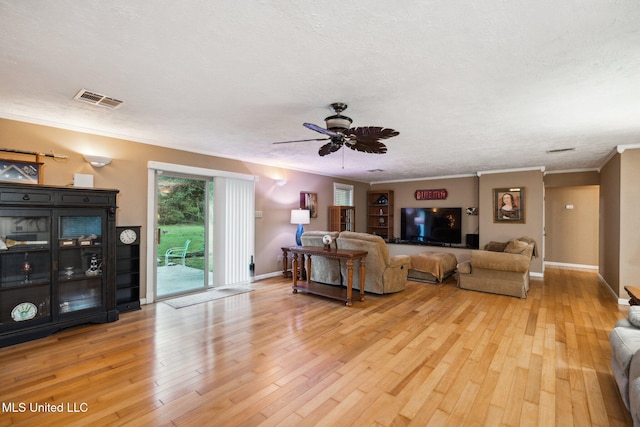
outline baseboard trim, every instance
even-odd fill
[[[282,271],[275,271],[277,272],[273,272],[256,276],[254,277],[254,281],[266,279],[279,276],[282,276]]]
[[[560,268],[577,269],[598,270],[599,266],[579,264],[564,263],[556,262],[545,261],[545,266],[550,266]]]
[[[620,305],[624,305],[629,306],[629,300],[627,299],[619,298],[619,297],[608,283],[602,276],[599,272],[598,275],[599,283],[603,284],[610,292],[613,297],[617,300],[619,306]]]

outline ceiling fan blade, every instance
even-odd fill
[[[317,132],[332,136],[333,137],[337,137],[341,136],[341,134],[333,131],[328,130],[317,125],[310,123],[305,123],[302,125],[309,129],[313,130]]]
[[[278,144],[295,143],[299,142],[316,141],[325,141],[331,139],[329,138],[316,138],[314,139],[307,139],[299,140],[283,141],[273,142],[273,144]]]
[[[399,132],[389,128],[378,127],[372,126],[367,127],[358,127],[349,129],[344,132],[344,136],[355,136],[358,142],[366,143],[376,141],[380,139],[387,139],[399,135]]]
[[[383,143],[378,141],[374,141],[369,143],[362,143],[356,140],[355,144],[345,144],[350,148],[355,151],[359,151],[367,153],[380,154],[385,154],[387,151],[387,147]]]
[[[343,143],[341,142],[337,142],[332,140],[332,141],[324,145],[320,148],[318,152],[320,156],[325,156],[329,154],[339,150],[342,147]]]
[[[392,129],[372,126],[368,127],[358,127],[346,130],[345,132],[345,136],[348,140],[346,145],[353,150],[368,153],[383,154],[387,152],[387,147],[378,140],[381,139],[387,139],[399,135],[399,132]]]

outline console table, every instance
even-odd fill
[[[287,249],[293,254],[293,272],[298,271],[298,264],[300,260],[303,264],[306,255],[306,281],[298,281],[297,274],[293,274],[293,293],[301,292],[314,294],[345,301],[345,289],[339,286],[322,284],[314,282],[310,280],[312,267],[312,258],[316,256],[321,257],[346,260],[347,272],[346,297],[346,306],[352,306],[353,265],[355,259],[359,260],[360,270],[360,301],[364,301],[365,297],[364,293],[365,279],[365,263],[368,252],[364,251],[335,249],[327,250],[317,247],[294,246]]]
[[[640,305],[640,287],[632,286],[624,286],[624,288],[629,295],[630,296],[629,305]]]

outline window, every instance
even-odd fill
[[[334,206],[353,206],[353,193],[354,189],[353,185],[350,185],[338,183],[334,183]]]

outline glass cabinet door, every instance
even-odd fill
[[[0,210],[0,332],[17,329],[36,324],[51,321],[51,254],[50,250],[51,232],[51,221],[49,212],[13,210]]]
[[[61,317],[85,310],[102,308],[104,299],[102,281],[103,240],[104,220],[104,215],[100,214],[92,215],[71,215],[61,214],[58,218],[59,224],[58,251],[57,286],[57,312]]]

